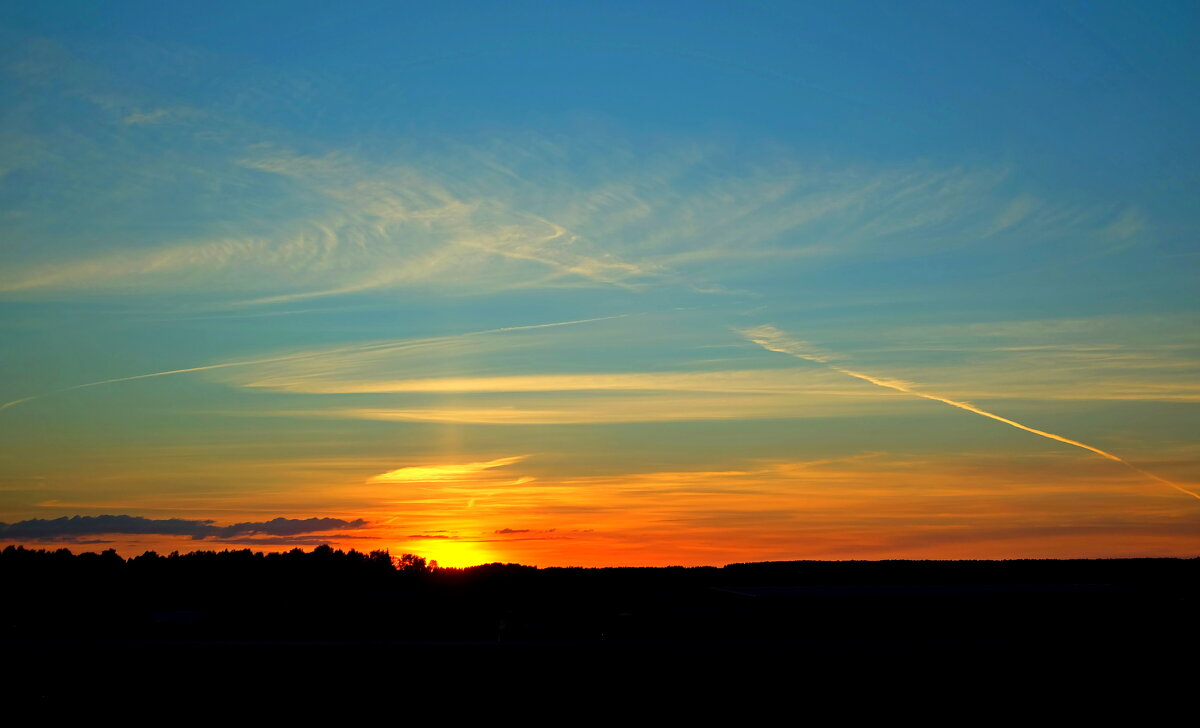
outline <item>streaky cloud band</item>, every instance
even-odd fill
[[[767,350],[820,364],[840,373],[865,381],[880,387],[890,389],[925,399],[942,403],[980,415],[1028,432],[1086,450],[1123,465],[1144,476],[1194,498],[1200,499],[1200,495],[1173,482],[1137,467],[1119,456],[1096,447],[1052,433],[1034,428],[979,408],[968,403],[914,390],[911,384],[898,380],[879,378],[845,368],[831,362],[830,357],[809,352],[804,342],[789,338],[786,334],[773,326],[764,325],[739,331],[743,336]]]
[[[19,404],[51,395],[104,385],[136,380],[235,367],[306,359],[331,353],[358,352],[381,350],[412,343],[414,339],[398,339],[316,352],[309,351],[274,357],[221,363],[114,378],[84,383],[21,398],[0,404],[0,411],[11,408]],[[464,333],[449,337],[440,337],[436,340],[565,326],[624,318],[635,314],[620,314],[611,316],[499,328]]]

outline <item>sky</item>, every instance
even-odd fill
[[[1200,547],[1200,301],[1197,297],[1200,166],[1200,5],[1162,2],[692,2],[640,3],[8,2],[0,17],[0,544],[119,552],[310,548],[315,545],[420,554],[448,567],[498,561],[550,566],[695,565],[767,560],[1195,556]]]

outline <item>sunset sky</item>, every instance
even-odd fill
[[[451,567],[496,561],[542,565],[690,565],[794,559],[1194,556],[1200,551],[1200,136],[1200,4],[1153,2],[374,2],[243,2],[8,2],[0,17],[0,544],[121,552],[333,546],[419,554]]]

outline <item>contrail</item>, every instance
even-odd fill
[[[172,375],[234,367],[313,358],[337,353],[373,351],[399,346],[421,340],[399,339],[370,344],[317,351],[311,351],[267,358],[222,363],[121,377],[79,384],[10,401],[0,405],[1,411],[22,403],[52,395],[109,384]],[[612,316],[520,326],[498,328],[465,333],[447,337],[434,337],[423,341],[434,341],[469,336],[572,325],[622,318],[638,314],[622,314]]]
[[[821,364],[837,372],[883,387],[925,399],[942,403],[980,415],[1037,435],[1087,450],[1120,464],[1144,476],[1200,500],[1199,494],[1140,468],[1114,454],[1075,440],[1027,426],[1018,422],[984,410],[968,403],[914,390],[911,384],[899,380],[883,379],[847,369],[832,363],[825,357],[806,351],[803,342],[791,339],[773,326],[766,325],[738,331],[745,337],[766,349]]]
[[[568,321],[500,328],[482,331],[471,334],[462,334],[467,335],[493,333],[554,327],[586,323],[624,318],[631,316],[636,316],[640,314],[620,314],[616,315]]]

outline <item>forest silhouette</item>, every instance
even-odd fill
[[[11,693],[43,704],[82,696],[103,700],[137,679],[142,700],[167,704],[201,694],[227,704],[300,696],[388,695],[405,681],[453,699],[466,687],[508,701],[535,681],[544,689],[589,692],[592,686],[653,691],[681,681],[726,692],[732,684],[788,690],[800,683],[841,690],[870,674],[905,687],[910,698],[931,674],[947,684],[1020,679],[1031,685],[1061,685],[1065,679],[1096,686],[1200,644],[1190,619],[1200,596],[1200,559],[770,562],[707,567],[617,568],[551,568],[495,563],[465,568],[440,568],[417,555],[338,550],[326,545],[277,553],[231,550],[122,557],[112,549],[92,554],[9,546],[0,551],[0,620],[5,665],[19,668]],[[65,669],[87,676],[59,680]],[[243,677],[212,682],[232,670]]]
[[[8,639],[227,641],[385,640],[475,643],[623,643],[990,644],[1045,640],[1089,642],[1101,633],[1108,642],[1140,643],[1171,622],[1160,617],[1169,604],[1194,603],[1200,592],[1200,559],[1109,559],[1085,560],[767,562],[708,567],[618,568],[548,568],[496,563],[466,568],[440,568],[415,555],[336,549],[327,545],[276,553],[235,550],[140,555],[125,560],[113,550],[84,553],[9,546],[0,552],[0,575],[7,595],[0,607]]]

